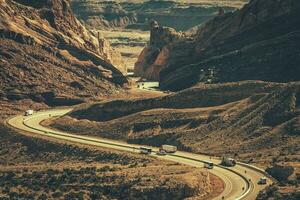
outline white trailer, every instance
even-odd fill
[[[32,110],[28,110],[24,112],[26,113],[23,115],[28,116],[33,115],[34,111]]]
[[[162,145],[160,149],[160,151],[165,151],[167,153],[175,153],[177,151],[177,147],[176,146],[168,145]]]

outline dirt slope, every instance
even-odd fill
[[[248,162],[249,158],[255,158],[255,162],[270,163],[273,157],[278,157],[283,160],[289,154],[288,161],[299,161],[299,83],[279,84],[245,82],[221,85],[214,85],[190,89],[177,94],[163,97],[142,100],[114,101],[94,104],[79,108],[69,115],[58,119],[50,123],[53,127],[74,132],[96,135],[116,139],[126,140],[130,142],[148,144],[156,146],[166,143],[177,145],[181,149],[196,152],[219,155],[228,154],[234,156],[238,156]]]
[[[53,101],[56,97],[63,96],[67,99],[74,98],[96,97],[100,95],[106,95],[121,89],[122,84],[127,83],[126,78],[121,74],[126,72],[119,53],[113,50],[107,41],[102,38],[97,38],[83,26],[80,23],[75,17],[72,12],[68,1],[64,0],[41,1],[5,0],[1,0],[0,9],[0,42],[1,46],[0,53],[0,97],[15,100],[26,98],[30,98],[36,101]]]
[[[219,194],[223,188],[223,183],[217,177],[210,175],[208,181],[208,173],[198,169],[156,159],[140,155],[121,152],[81,145],[73,145],[50,141],[21,135],[1,124],[0,125],[0,199],[125,199],[141,199],[177,199],[190,198],[205,199]]]
[[[281,200],[299,198],[299,184],[300,170],[299,166],[300,156],[300,89],[299,82],[283,84],[268,83],[264,82],[247,81],[223,84],[199,85],[172,95],[158,98],[134,100],[106,102],[80,107],[69,115],[45,122],[45,124],[58,129],[74,133],[92,135],[122,140],[132,143],[147,144],[154,146],[159,146],[163,144],[169,144],[176,145],[179,149],[203,154],[234,157],[238,160],[265,168],[273,177],[277,178],[280,182],[262,191],[258,196],[258,200],[275,198]]]

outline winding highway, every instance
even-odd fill
[[[274,181],[268,176],[266,185],[258,185],[257,182],[259,178],[267,175],[264,171],[253,166],[241,163],[238,163],[236,166],[228,168],[219,165],[220,159],[216,157],[213,157],[180,151],[173,154],[163,156],[159,156],[154,152],[158,152],[158,148],[152,147],[153,151],[152,156],[196,167],[203,167],[203,161],[212,161],[215,165],[213,169],[209,169],[209,172],[221,178],[224,182],[225,188],[223,192],[217,197],[214,199],[220,199],[237,200],[241,199],[250,200],[254,200],[259,192],[261,190]],[[33,134],[37,134],[61,140],[66,141],[91,145],[107,148],[131,152],[138,153],[141,145],[130,144],[120,141],[106,139],[86,136],[77,135],[55,130],[42,126],[41,122],[51,117],[65,115],[73,109],[52,109],[34,113],[33,115],[29,116],[18,115],[7,120],[6,123],[16,129]]]

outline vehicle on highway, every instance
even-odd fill
[[[157,153],[157,155],[163,155],[161,156],[166,155],[167,155],[167,152],[164,150],[160,149]]]
[[[208,161],[204,161],[204,168],[211,169],[213,169],[214,165],[212,162]]]
[[[176,146],[168,145],[162,145],[159,150],[159,151],[163,150],[167,153],[175,153],[177,151],[177,147]]]
[[[248,199],[255,199],[251,197],[257,196],[258,192],[263,187],[256,187],[254,186],[252,190],[250,186],[256,185],[260,177],[266,176],[258,170],[253,170],[250,168],[239,165],[239,167],[232,170],[228,168],[224,168],[219,172],[222,176],[219,177],[224,181],[225,193],[220,194],[221,199],[236,199],[240,197],[244,197]],[[59,140],[71,142],[75,142],[74,137],[70,134],[64,133],[66,132],[51,131],[47,128],[38,124],[44,120],[50,118],[49,113],[53,116],[61,116],[71,111],[73,109],[63,109],[56,111],[42,111],[37,115],[27,118],[19,115],[13,118],[10,118],[7,122],[10,126],[15,127],[19,129],[28,131],[28,128],[32,134],[44,134],[45,131],[49,134],[47,138],[55,138]],[[76,142],[84,144],[89,144],[99,146],[103,148],[108,148],[133,152],[140,153],[140,148],[143,153],[149,154],[152,153],[152,147],[148,147],[136,146],[129,145],[124,148],[125,144],[116,141],[109,143],[105,140],[103,141],[99,139],[99,142],[93,142],[96,140],[92,137],[87,136],[82,138],[76,136]],[[161,159],[172,160],[184,164],[194,166],[199,166],[199,162],[190,162],[196,159],[197,160],[204,160],[211,161],[211,159],[215,160],[219,160],[219,158],[206,157],[208,156],[201,157],[201,155],[194,155],[188,156],[191,154],[189,153],[180,152],[179,156],[174,157],[168,156],[161,157]],[[268,179],[266,184],[271,184],[273,179]],[[180,155],[187,158],[188,159],[181,159]],[[239,175],[233,171],[240,171]],[[211,170],[217,170],[218,167],[213,167],[215,168]],[[247,172],[245,177],[243,171]],[[241,184],[246,182],[251,184]],[[265,184],[260,186],[266,186]],[[23,122],[26,121],[26,124]]]
[[[264,185],[262,184],[267,184],[267,178],[266,177],[262,177],[258,180],[257,184]]]
[[[24,115],[27,116],[33,115],[34,111],[32,110],[26,110]]]
[[[232,167],[236,165],[236,161],[232,158],[227,157],[223,156],[221,161],[221,165],[228,167]]]
[[[151,154],[152,150],[151,148],[145,147],[140,147],[140,153],[143,154]]]

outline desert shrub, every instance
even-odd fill
[[[53,193],[52,196],[54,198],[58,198],[62,196],[64,194],[60,191],[57,191]]]
[[[7,186],[5,186],[2,190],[3,193],[6,194],[10,192],[10,188]]]
[[[84,199],[83,194],[84,193],[78,192],[79,193],[74,192],[70,192],[68,193],[63,197],[67,200],[75,200],[73,199],[82,200]]]
[[[9,192],[9,194],[8,194],[11,199],[16,199],[18,196],[19,195],[15,192]]]
[[[300,173],[296,173],[296,179],[298,182],[299,184],[300,182]]]
[[[136,162],[131,164],[127,167],[132,168],[134,168],[139,164],[137,163]]]
[[[91,200],[101,199],[99,198],[103,195],[99,192],[97,191],[93,192],[88,196],[92,199]]]
[[[45,193],[41,194],[38,198],[40,200],[47,200],[48,198],[46,194]]]
[[[105,166],[99,169],[98,170],[99,172],[103,172],[110,171],[110,166]]]
[[[36,185],[32,185],[31,188],[32,190],[36,191],[40,191],[41,188],[39,184],[34,184]]]
[[[269,198],[274,196],[274,194],[278,189],[279,188],[274,185],[272,185],[268,186],[265,190],[260,191],[257,197],[257,200],[267,200]]]
[[[291,166],[281,166],[276,164],[272,167],[270,167],[266,169],[266,172],[270,174],[272,176],[279,181],[283,182],[288,180],[289,176],[291,176],[293,174],[294,170],[295,169]]]
[[[279,190],[279,188],[275,185],[270,185],[272,186],[268,186],[265,190],[263,190],[258,194],[257,199],[258,200],[296,200],[300,199],[300,192],[296,190],[292,191],[290,191],[287,193],[283,191]]]

